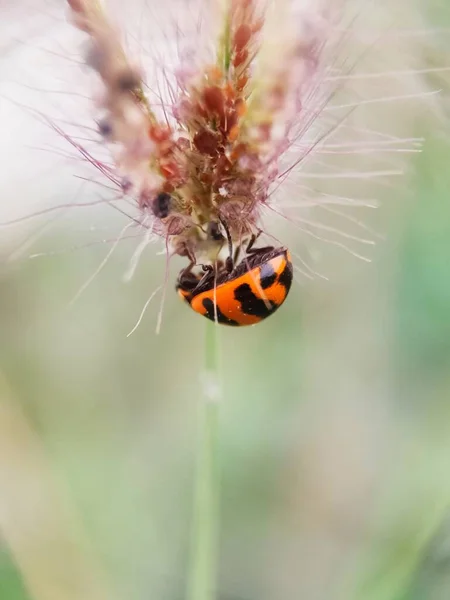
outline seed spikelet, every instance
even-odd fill
[[[321,28],[311,23],[278,47],[277,61],[263,61],[269,55],[265,35],[267,8],[258,0],[230,0],[224,7],[222,32],[218,37],[214,59],[197,69],[181,66],[176,73],[172,105],[164,107],[163,119],[156,116],[147,98],[142,73],[128,60],[120,39],[100,5],[92,0],[69,0],[74,24],[89,35],[90,43],[87,61],[104,83],[99,109],[103,114],[100,124],[100,131],[113,150],[116,169],[125,192],[136,198],[142,221],[151,222],[152,229],[167,239],[173,252],[188,257],[194,262],[215,260],[223,244],[223,236],[211,236],[211,226],[224,221],[234,242],[240,244],[257,230],[261,209],[268,202],[270,188],[279,175],[279,158],[313,121],[316,115],[307,105],[318,90],[323,43]]]

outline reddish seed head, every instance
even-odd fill
[[[228,101],[234,99],[236,95],[236,93],[235,89],[233,85],[229,80],[226,84],[224,92]]]
[[[248,82],[248,76],[244,75],[238,79],[236,86],[237,90],[241,92],[245,87]]]
[[[238,27],[235,33],[234,38],[234,48],[237,54],[243,50],[250,40],[252,35],[252,31],[249,25],[243,24]]]
[[[201,118],[206,119],[208,116],[208,112],[200,102],[196,102],[198,103],[192,103],[191,108],[191,116],[195,117],[196,119]]]
[[[206,108],[212,113],[216,114],[220,117],[223,117],[224,113],[224,95],[222,90],[219,87],[213,86],[205,89],[203,96]]]
[[[149,132],[149,138],[156,142],[159,143],[166,141],[170,138],[170,132],[169,128],[158,125],[150,125]]]
[[[207,185],[209,188],[213,182],[213,177],[212,173],[208,172],[204,172],[200,175],[200,179],[201,183]]]
[[[226,125],[226,130],[228,134],[237,124],[238,120],[238,115],[236,111],[233,111],[228,115]]]
[[[160,166],[160,170],[162,175],[168,179],[176,179],[178,178],[180,174],[178,166],[178,163],[173,160],[172,161],[168,161]]]
[[[259,139],[264,142],[269,140],[272,128],[272,121],[267,121],[269,122],[261,123],[258,128],[259,135]]]
[[[237,68],[243,65],[244,65],[248,58],[249,54],[247,50],[243,50],[236,54],[236,55],[233,61],[233,64],[235,68]]]
[[[74,12],[79,12],[77,13],[84,12],[86,9],[86,4],[85,0],[67,0],[70,7]]]
[[[244,11],[248,10],[251,6],[252,5],[254,0],[232,0],[232,3],[231,8],[232,12],[236,12],[238,9],[242,9]]]
[[[241,117],[246,113],[246,105],[245,101],[241,98],[238,98],[235,103],[235,109],[238,116]]]
[[[262,17],[254,22],[251,28],[253,34],[260,32],[264,24],[264,20]]]
[[[212,66],[206,68],[205,71],[206,75],[208,79],[211,83],[218,83],[223,79],[224,75],[222,70],[216,65],[212,65]]]
[[[198,151],[203,154],[213,156],[218,153],[219,141],[216,134],[211,131],[204,130],[197,133],[194,137],[194,144]]]
[[[237,160],[247,152],[247,145],[243,143],[239,143],[241,144],[236,145],[231,154],[231,160],[235,161]]]
[[[228,135],[228,139],[232,142],[236,141],[239,136],[239,127],[238,125],[234,125],[230,130]]]

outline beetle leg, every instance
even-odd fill
[[[202,286],[203,286],[206,281],[213,276],[215,270],[213,266],[211,265],[202,265],[202,269],[204,272],[204,274],[200,279],[195,287],[192,291],[194,293]]]
[[[246,248],[246,254],[250,255],[254,255],[259,253],[261,252],[265,252],[269,251],[273,249],[273,246],[268,246],[257,248],[253,247],[256,242],[259,238],[262,233],[262,230],[258,230],[258,234],[252,234],[252,235]]]
[[[190,260],[189,264],[185,268],[180,271],[177,282],[177,287],[184,289],[191,289],[197,285],[198,279],[192,271],[193,267],[197,264],[195,255],[189,247],[185,246],[184,251],[180,256],[185,256]]]

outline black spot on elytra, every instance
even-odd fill
[[[278,282],[285,287],[286,291],[286,297],[291,287],[291,286],[293,278],[293,271],[292,264],[290,263],[286,263],[286,265],[283,271],[280,275],[278,279]]]
[[[205,315],[206,317],[215,322],[217,317],[217,323],[224,324],[232,326],[237,326],[240,324],[235,321],[226,317],[220,310],[218,306],[215,310],[213,301],[208,298],[204,298],[202,303],[206,311],[207,311]]]
[[[260,280],[262,289],[266,289],[270,287],[276,282],[277,276],[271,264],[269,262],[264,264],[260,268]]]
[[[257,297],[253,292],[249,284],[242,284],[236,288],[234,295],[236,300],[238,300],[241,304],[241,309],[245,314],[257,316],[262,318],[266,317],[277,309],[278,305],[271,301],[269,301],[267,306],[265,301]]]

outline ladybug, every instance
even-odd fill
[[[194,311],[218,323],[233,326],[253,325],[273,314],[284,302],[290,289],[293,277],[293,268],[289,251],[285,248],[266,247],[257,249],[251,249],[254,237],[246,249],[246,255],[240,263],[234,266],[231,258],[227,259],[224,267],[217,269],[209,265],[203,267],[204,275],[191,273],[190,267],[180,272],[176,288],[180,297],[189,304]]]

